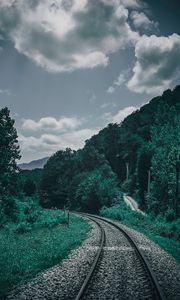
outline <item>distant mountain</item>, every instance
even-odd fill
[[[22,170],[32,170],[38,168],[42,169],[46,163],[49,158],[50,157],[46,157],[41,159],[30,161],[32,162],[26,163],[22,163],[17,166]]]

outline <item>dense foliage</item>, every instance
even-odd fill
[[[59,151],[51,157],[45,166],[42,179],[41,194],[41,204],[46,207],[51,207],[53,206],[62,208],[67,206],[71,209],[80,209],[86,211],[97,212],[102,205],[110,205],[112,202],[117,200],[120,194],[117,177],[111,168],[107,160],[105,160],[104,155],[99,153],[94,147],[85,146],[84,149],[76,152],[69,149]]]
[[[180,86],[177,86],[173,91],[169,90],[165,91],[163,95],[155,98],[135,112],[130,115],[120,124],[110,124],[96,135],[86,141],[86,145],[82,150],[74,151],[67,149],[64,151],[59,151],[49,159],[44,169],[41,190],[41,203],[45,206],[55,206],[60,207],[67,206],[71,208],[79,209],[96,212],[104,205],[109,206],[122,196],[120,190],[132,194],[139,202],[141,208],[155,214],[164,213],[168,211],[171,219],[178,217],[178,208],[180,195],[179,190],[180,148]]]

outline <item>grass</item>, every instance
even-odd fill
[[[162,216],[155,218],[151,216],[144,216],[138,213],[131,210],[126,204],[122,202],[122,203],[116,205],[109,208],[105,207],[101,209],[100,214],[105,217],[120,221],[122,223],[144,234],[172,255],[176,260],[180,262],[180,219],[170,222],[166,222],[165,218]]]
[[[49,210],[39,209],[38,213],[38,217],[35,222],[31,223],[32,221],[28,224],[27,220],[16,224],[6,224],[0,231],[0,299],[4,299],[5,296],[15,285],[24,283],[41,271],[50,267],[58,263],[67,256],[70,250],[80,245],[83,239],[85,239],[90,228],[87,222],[75,216],[70,216],[70,224],[69,228],[65,223],[68,217],[61,210]]]

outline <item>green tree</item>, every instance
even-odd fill
[[[0,194],[4,194],[6,192],[10,189],[11,180],[13,175],[17,170],[16,160],[20,159],[20,152],[17,137],[17,132],[15,128],[14,127],[14,121],[10,116],[10,112],[6,106],[5,108],[1,109],[0,112]]]
[[[140,149],[139,148],[137,163],[137,179],[139,195],[139,204],[142,209],[146,209],[147,208],[146,205],[145,196],[147,192],[148,186],[148,173],[150,170],[152,154],[152,150],[149,144],[150,143],[144,143]]]
[[[179,167],[180,145],[180,118],[175,109],[173,108],[168,108],[168,113],[166,113],[166,123],[162,124],[162,115],[160,124],[156,124],[152,129],[152,139],[151,143],[154,153],[152,159],[152,165],[151,167],[152,175],[151,194],[153,198],[158,199],[159,204],[158,207],[159,212],[165,211],[169,208],[172,208],[177,216],[178,215],[179,195]],[[148,204],[151,206],[151,203]]]
[[[26,196],[33,196],[31,195],[35,194],[36,190],[36,185],[34,181],[30,179],[26,179],[28,180],[24,183],[23,192],[24,192]]]
[[[41,188],[41,204],[46,207],[53,207],[51,206],[63,208],[67,203],[69,186],[77,169],[76,153],[70,149],[66,149],[65,151],[61,150],[56,153],[49,159],[44,168],[42,179]]]
[[[97,213],[102,206],[109,206],[117,201],[120,194],[120,191],[118,185],[117,178],[116,176],[108,165],[104,165],[99,168],[85,173],[81,176],[81,180],[76,188],[74,198],[76,202],[79,206],[81,210],[88,212]]]

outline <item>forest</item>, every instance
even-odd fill
[[[59,151],[50,158],[44,168],[40,188],[40,202],[43,207],[64,207],[97,213],[102,206],[110,206],[118,202],[124,192],[133,196],[138,202],[142,209],[155,215],[161,214],[168,214],[170,219],[177,218],[180,194],[179,189],[180,153],[180,86],[178,86],[172,91],[167,89],[162,96],[154,98],[148,103],[135,112],[130,115],[120,124],[110,124],[87,141],[83,149],[76,151],[69,149]]]

